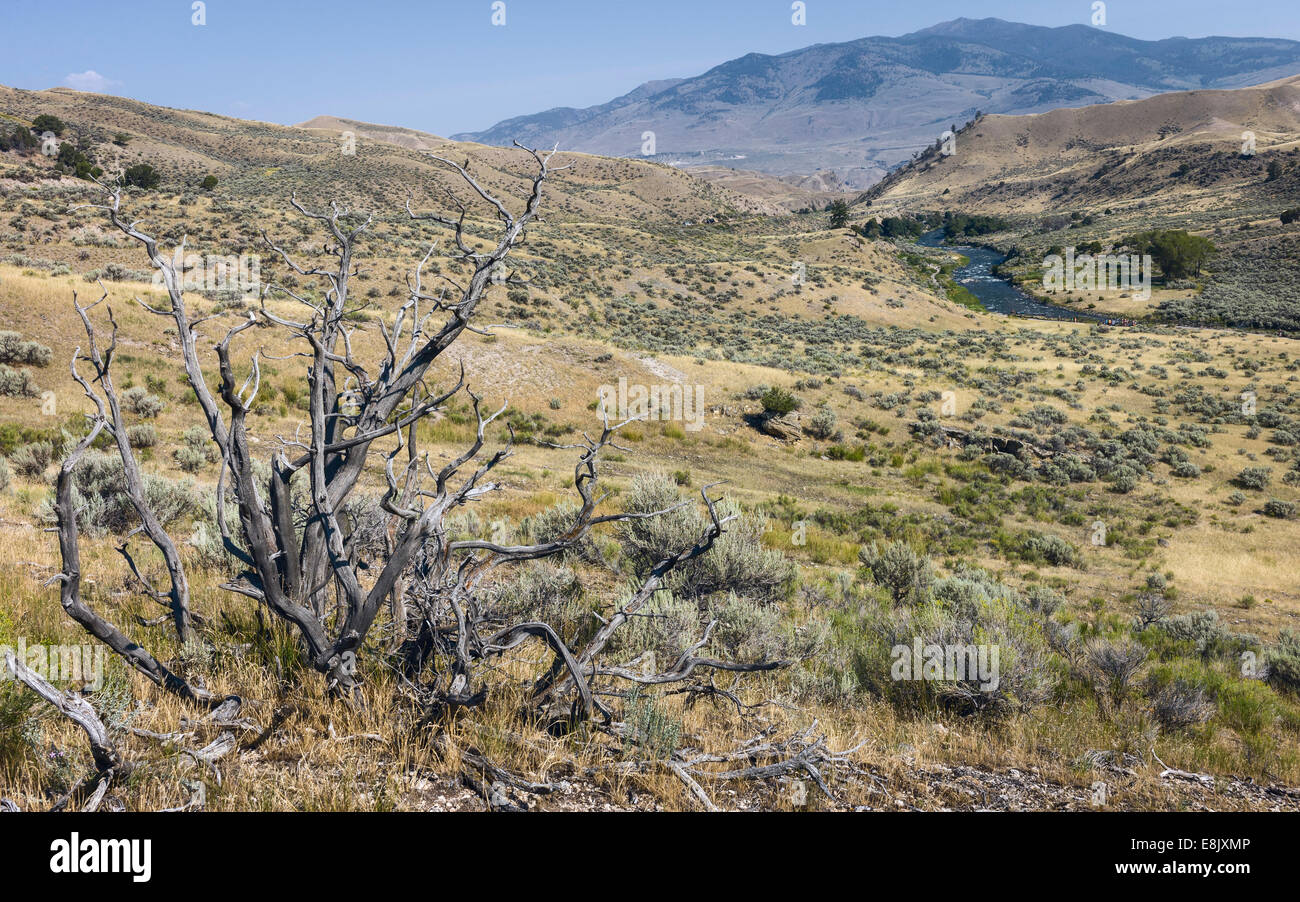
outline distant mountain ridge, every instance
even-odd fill
[[[869,37],[843,43],[817,45],[774,56],[754,53],[724,63],[694,77],[651,82],[605,104],[584,109],[560,108],[505,120],[484,131],[456,134],[453,139],[500,145],[520,141],[615,156],[641,156],[643,132],[654,131],[657,159],[688,165],[725,165],[785,176],[833,169],[850,187],[865,188],[952,126],[967,122],[976,112],[1022,114],[1143,97],[1167,91],[1243,87],[1300,73],[1300,42],[1279,39],[1218,37],[1145,41],[1082,25],[1049,28],[989,19],[959,19],[899,37]]]

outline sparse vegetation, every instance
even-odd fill
[[[325,570],[303,606],[327,634],[317,649],[298,625],[240,592],[285,578],[279,556],[259,571],[243,524],[288,506],[282,541],[304,547],[322,522],[305,462],[285,496],[273,493],[275,467],[311,455],[311,349],[276,324],[329,297],[329,288],[265,253],[266,307],[199,289],[184,294],[199,327],[200,371],[230,427],[217,341],[247,316],[258,322],[232,339],[228,378],[246,410],[248,474],[260,500],[242,507],[233,476],[186,368],[170,301],[132,239],[75,206],[97,187],[71,178],[85,156],[147,147],[122,199],[170,247],[185,237],[201,255],[262,252],[260,229],[312,266],[331,265],[329,225],[281,215],[289,194],[379,210],[409,188],[417,211],[441,205],[449,174],[415,151],[374,142],[359,173],[326,137],[223,122],[223,156],[168,157],[148,132],[216,127],[155,108],[119,124],[52,100],[64,123],[67,165],[33,151],[27,127],[0,130],[0,287],[0,514],[13,529],[0,630],[89,642],[44,581],[59,569],[53,481],[95,410],[67,369],[71,353],[98,391],[86,336],[69,307],[72,289],[109,297],[91,312],[104,350],[111,304],[119,331],[111,366],[147,502],[175,541],[189,580],[194,640],[182,642],[167,614],[167,559],[142,530],[112,429],[102,430],[71,471],[86,602],[200,694],[242,696],[273,754],[233,757],[206,790],[209,808],[340,808],[382,803],[424,807],[410,779],[482,781],[479,758],[532,781],[567,779],[600,804],[635,791],[665,808],[702,805],[670,768],[696,755],[733,755],[757,716],[775,746],[817,719],[837,750],[870,739],[854,758],[908,805],[957,807],[978,802],[936,797],[901,759],[1003,773],[1012,765],[1083,799],[1105,753],[1132,772],[1127,807],[1186,805],[1148,757],[1153,746],[1176,767],[1265,784],[1300,785],[1300,651],[1286,624],[1299,599],[1291,550],[1300,536],[1300,358],[1280,336],[1173,327],[1199,323],[1298,332],[1287,211],[1248,195],[1238,218],[1060,201],[1035,216],[936,194],[896,205],[820,201],[803,216],[753,215],[726,191],[660,164],[575,155],[501,275],[484,288],[479,324],[508,325],[458,339],[477,405],[462,392],[398,436],[389,426],[457,383],[460,368],[443,359],[389,416],[337,517],[344,564],[368,594],[401,536],[409,464],[427,479],[475,444],[479,421],[507,404],[451,491],[514,436],[511,454],[441,521],[448,541],[486,561],[511,549],[452,604],[457,578],[425,544],[355,638],[353,672],[321,655],[345,640],[346,593]],[[1007,271],[1031,282],[1044,252],[1152,252],[1164,277],[1136,326],[996,317],[955,304],[952,250],[914,246],[917,236],[939,227],[952,239],[1014,250]],[[372,222],[340,323],[351,329],[348,352],[374,379],[395,317],[410,294],[405,264],[428,253],[431,224],[396,215]],[[78,737],[0,690],[0,771],[7,793],[34,807],[91,767]],[[701,385],[700,419],[648,416],[603,446],[596,514],[635,517],[591,525],[573,495],[574,457],[600,429],[595,393],[625,377],[630,385]],[[609,716],[569,730],[575,707],[536,705],[531,688],[568,674],[555,642],[579,655],[668,559],[693,549],[713,523],[702,490],[725,522],[706,553],[676,565],[587,666]],[[206,712],[117,662],[120,687],[90,701],[114,711],[124,690],[144,730],[167,734]],[[897,647],[997,647],[999,678],[895,679]],[[184,804],[158,743],[124,733],[119,741],[152,767],[112,789],[132,809]],[[478,179],[517,210],[517,152],[457,144]],[[341,392],[333,441],[351,441],[371,393],[339,352],[329,390]],[[871,781],[831,767],[824,807],[878,806]],[[468,284],[477,268],[442,242],[426,261],[423,285]],[[469,192],[464,240],[485,255],[498,220]],[[1199,161],[1162,158],[1159,178],[1193,186],[1208,172]],[[693,658],[762,670],[695,669],[690,680],[641,684]],[[770,805],[785,782],[727,782],[747,804]],[[1125,160],[1099,160],[1082,179],[1096,188],[1125,176]],[[1129,311],[1114,294],[1079,293],[1063,304]],[[1222,779],[1195,804],[1245,808]],[[690,772],[710,799],[724,797],[713,762]],[[557,552],[533,561],[517,549],[557,543]],[[1232,158],[1262,185],[1265,164]],[[51,743],[67,764],[37,764]],[[1015,189],[988,182],[988,199]]]

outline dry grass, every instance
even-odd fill
[[[957,454],[911,440],[912,402],[888,413],[864,398],[874,392],[955,392],[959,414],[983,397],[969,382],[938,373],[925,354],[884,352],[799,388],[805,375],[725,358],[726,342],[705,340],[685,354],[653,354],[604,338],[611,300],[626,296],[666,311],[674,293],[689,298],[703,332],[730,316],[744,320],[775,312],[792,324],[852,315],[886,333],[922,328],[921,350],[959,333],[973,341],[957,361],[971,377],[994,370],[1033,376],[979,423],[1000,427],[1042,402],[1079,426],[1103,410],[1119,427],[1160,416],[1145,373],[1153,364],[1172,370],[1164,389],[1194,382],[1230,398],[1254,382],[1283,382],[1280,339],[1198,330],[1150,336],[1120,330],[1093,335],[1085,324],[1032,324],[973,313],[934,296],[889,244],[757,219],[733,230],[689,231],[682,225],[738,201],[665,167],[575,155],[578,166],[556,190],[556,216],[520,254],[529,263],[564,261],[564,277],[531,289],[539,315],[521,322],[503,289],[491,289],[484,319],[512,321],[492,337],[466,336],[438,366],[434,377],[446,383],[461,363],[485,403],[543,417],[561,443],[598,424],[591,406],[601,385],[629,382],[698,384],[710,412],[698,433],[658,420],[635,425],[602,473],[617,496],[641,472],[687,473],[692,488],[722,479],[725,493],[752,508],[785,495],[804,509],[852,516],[870,505],[917,531],[936,524],[967,525],[944,499],[964,486]],[[213,662],[193,661],[164,628],[136,624],[158,613],[126,583],[112,540],[87,540],[84,565],[91,603],[166,660],[181,659],[217,693],[239,693],[260,730],[278,724],[256,748],[219,764],[220,782],[173,746],[133,734],[122,738],[128,756],[144,765],[118,794],[130,809],[170,808],[190,798],[184,780],[205,782],[209,809],[291,810],[480,808],[481,800],[461,783],[460,755],[469,748],[535,780],[569,780],[574,790],[538,801],[544,807],[690,807],[696,803],[663,767],[632,776],[611,767],[610,738],[594,733],[558,739],[519,721],[520,690],[548,659],[539,647],[523,646],[495,672],[489,704],[454,720],[425,723],[376,654],[366,666],[364,706],[328,702],[316,675],[294,668],[294,643],[279,627],[261,628],[247,605],[217,588],[224,575],[200,570],[193,575],[194,606],[213,621]],[[1128,523],[1176,504],[1199,514],[1195,523],[1153,521],[1140,554],[1088,544],[1089,525],[1035,517],[1001,499],[976,499],[990,530],[1030,528],[1062,536],[1082,550],[1083,569],[1028,564],[1008,559],[986,535],[958,557],[1013,583],[1049,582],[1066,593],[1069,617],[1103,632],[1133,615],[1133,596],[1150,572],[1172,572],[1179,611],[1213,607],[1237,628],[1270,639],[1300,616],[1294,557],[1300,523],[1262,518],[1257,503],[1228,507],[1229,477],[1268,448],[1267,437],[1248,438],[1244,426],[1226,425],[1190,456],[1207,471],[1200,479],[1146,482],[1131,496],[1117,497],[1101,483],[1078,486],[1080,512],[1102,507]],[[786,737],[816,721],[835,750],[866,742],[855,758],[890,787],[885,800],[864,782],[837,782],[838,805],[938,807],[955,803],[925,780],[925,768],[964,764],[1002,773],[1014,767],[1083,798],[1097,773],[1079,761],[1089,750],[1123,750],[1146,760],[1154,738],[1141,716],[1106,716],[1078,685],[1056,703],[989,723],[934,711],[902,713],[862,694],[832,703],[799,689],[797,669],[744,680],[746,700],[778,699],[754,721],[723,705],[666,697],[657,702],[681,727],[681,744],[713,753],[767,729]],[[217,117],[169,112],[160,123],[144,105],[127,103],[121,128],[140,132],[131,152],[154,154],[185,171],[215,165],[203,148],[237,140],[248,160],[219,174],[241,188],[232,198],[194,198],[183,212],[171,195],[151,195],[151,220],[188,225],[212,242],[260,217],[274,235],[293,234],[293,224],[267,199],[289,186],[292,141],[306,140],[322,167],[339,164],[328,135],[279,130],[262,145]],[[41,430],[72,423],[87,407],[65,364],[84,336],[69,299],[99,296],[79,273],[114,262],[143,267],[139,249],[72,245],[67,227],[42,223],[52,240],[25,247],[31,255],[72,265],[76,275],[51,276],[35,267],[0,265],[0,325],[54,348],[55,363],[34,373],[56,402],[52,416],[38,399],[0,398],[0,422]],[[17,478],[0,503],[6,546],[0,557],[0,613],[29,641],[82,642],[47,582],[59,567],[53,543],[34,516],[49,487],[39,479]],[[177,350],[156,319],[132,303],[149,286],[116,281],[107,287],[120,328],[118,385],[166,383],[149,471],[211,487],[216,467],[184,475],[170,453],[197,416],[185,397]],[[1157,737],[1162,758],[1178,766],[1296,785],[1300,779],[1293,705],[1258,729],[1223,721],[1201,730]],[[482,519],[517,523],[571,496],[573,452],[522,443],[499,472],[504,489],[476,511]],[[837,411],[846,444],[871,446],[867,461],[830,460],[828,441],[783,444],[756,431],[747,419],[760,409],[742,393],[758,384],[787,387],[802,395],[805,413],[824,401]],[[763,541],[797,561],[806,586],[854,580],[861,535],[812,525],[805,546],[792,543],[793,523],[772,519]],[[263,366],[267,396],[251,427],[265,450],[304,422],[292,395],[303,386],[305,366],[292,357]],[[183,745],[200,748],[218,730],[133,676],[130,696],[142,705],[131,725],[166,734],[190,719]],[[371,314],[384,317],[418,240],[385,222],[366,287],[380,289]],[[45,758],[27,754],[0,771],[0,790],[26,808],[42,808],[60,777]],[[1117,805],[1177,808],[1187,800],[1145,764],[1126,780]],[[791,807],[788,781],[708,787],[722,807]],[[427,164],[396,143],[370,148],[392,184],[363,184],[370,191],[432,179]],[[1225,378],[1179,375],[1172,358],[1193,349],[1224,361],[1256,357],[1269,363],[1257,378],[1233,367]],[[473,430],[452,411],[422,428],[421,444],[437,459],[461,451]],[[519,187],[506,150],[457,146],[474,157],[494,191]],[[45,717],[39,741],[87,766],[83,740],[66,724]],[[258,329],[240,338],[243,356],[260,347],[269,362],[294,350],[276,329]],[[102,115],[92,99],[62,93],[18,100],[54,104],[68,121]],[[832,614],[852,624],[852,612],[807,607],[798,597],[781,602],[784,619],[801,627]],[[1048,351],[1051,341],[1086,337],[1089,355],[1057,357]],[[381,346],[374,328],[361,328],[353,345],[358,357],[374,359]],[[1112,384],[1084,370],[1101,362],[1140,374]],[[798,261],[825,279],[795,292],[789,276]],[[583,572],[592,592],[613,592],[618,574]],[[705,274],[735,295],[725,303],[700,293]],[[1269,496],[1297,501],[1297,488],[1274,482]],[[6,195],[5,227],[27,194]],[[1075,407],[1040,392],[1060,388],[1075,394]],[[371,471],[360,489],[373,492],[383,481]],[[883,427],[858,438],[856,420]],[[1225,793],[1215,807],[1245,804]],[[1248,593],[1259,605],[1234,607]]]

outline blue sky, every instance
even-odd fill
[[[288,124],[323,113],[447,134],[484,128],[504,118],[559,106],[584,106],[604,102],[650,79],[693,75],[748,52],[778,53],[813,44],[911,32],[952,18],[990,16],[1042,25],[1089,24],[1092,0],[806,0],[806,26],[791,24],[791,0],[506,0],[506,26],[493,26],[490,0],[207,0],[203,27],[192,25],[191,0],[0,0],[0,83],[32,90],[64,85],[132,97],[152,103]],[[1296,0],[1107,0],[1107,29],[1143,39],[1228,35],[1300,38]]]

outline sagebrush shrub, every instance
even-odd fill
[[[14,369],[0,363],[0,396],[17,397],[36,397],[39,393],[39,389],[30,371],[26,369]]]
[[[1274,518],[1291,520],[1297,518],[1298,512],[1297,503],[1278,499],[1271,499],[1263,506],[1262,511],[1264,515]]]
[[[900,540],[881,546],[875,542],[859,551],[859,560],[869,572],[875,584],[886,589],[895,605],[907,602],[915,604],[927,600],[934,576],[933,567],[928,557],[917,553],[911,546]]]
[[[566,500],[553,507],[524,518],[520,524],[520,532],[523,538],[533,544],[543,544],[558,540],[577,523],[579,508],[576,503]],[[563,554],[566,559],[577,559],[589,562],[599,562],[601,558],[593,537],[590,533]]]
[[[174,455],[177,463],[184,472],[191,473],[197,472],[208,464],[207,454],[188,446],[181,446],[175,450]]]
[[[1230,657],[1249,647],[1253,641],[1252,637],[1234,633],[1221,622],[1218,612],[1212,609],[1173,616],[1155,624],[1153,627],[1174,641],[1191,643],[1197,655],[1204,659]]]
[[[90,450],[86,452],[73,473],[73,496],[77,511],[78,528],[87,534],[124,533],[138,524],[139,518],[126,492],[126,485],[121,458],[117,455]],[[162,523],[167,525],[193,512],[197,507],[192,485],[145,473],[143,479],[145,497]],[[52,500],[45,503],[43,513],[46,519],[53,520]]]
[[[1271,469],[1264,467],[1246,467],[1231,480],[1236,485],[1243,489],[1262,490],[1268,486],[1271,476]]]
[[[17,449],[12,456],[12,463],[14,468],[20,475],[30,479],[39,478],[49,466],[53,459],[54,449],[50,442],[36,442],[24,445]]]
[[[164,402],[157,396],[150,393],[143,386],[135,386],[122,393],[121,398],[123,405],[127,410],[144,419],[151,419],[157,417],[164,407]]]
[[[1264,663],[1268,669],[1268,680],[1276,687],[1293,692],[1300,692],[1300,632],[1285,630],[1279,634],[1277,643],[1266,650]]]
[[[1021,556],[1026,560],[1034,562],[1044,562],[1056,566],[1080,567],[1082,562],[1078,549],[1067,541],[1055,535],[1030,532],[1022,539],[1019,551]]]
[[[854,674],[859,685],[901,709],[913,711],[941,707],[965,714],[1029,709],[1046,701],[1057,684],[1051,667],[1046,625],[1053,622],[1031,609],[1016,590],[999,582],[982,570],[970,569],[934,581],[933,591],[920,603],[903,606],[869,605],[857,627],[853,657]],[[914,649],[918,639],[922,647],[955,648],[984,647],[997,653],[996,685],[984,686],[972,674],[950,679],[895,679],[893,669],[900,647]]]
[[[28,365],[42,367],[50,365],[53,356],[50,348],[33,341],[24,340],[20,333],[9,331],[0,331],[0,363],[14,365]]]
[[[1182,677],[1163,680],[1153,676],[1148,679],[1145,691],[1151,707],[1151,713],[1155,720],[1168,730],[1176,731],[1204,723],[1213,715],[1215,707],[1205,689]]]
[[[1147,658],[1148,648],[1128,637],[1117,641],[1102,639],[1095,640],[1087,649],[1087,670],[1099,698],[1109,703],[1115,709],[1120,708],[1130,693],[1136,678]]]
[[[780,552],[762,546],[762,536],[766,529],[766,518],[741,510],[733,500],[725,499],[716,505],[719,517],[737,517],[727,524],[710,551],[672,572],[667,579],[667,585],[676,593],[691,597],[705,596],[720,592],[733,592],[760,600],[776,597],[792,584],[794,567]],[[708,521],[696,505],[689,504],[662,516],[620,522],[618,533],[628,560],[637,576],[644,576],[656,564],[693,546],[704,532]],[[636,477],[627,494],[626,511],[642,513],[666,509],[682,501],[678,488],[670,477],[658,473]]]
[[[835,435],[837,422],[837,416],[833,408],[828,405],[824,404],[818,406],[803,427],[804,431],[811,437],[822,440],[829,439]]]
[[[531,562],[496,587],[490,596],[489,609],[492,615],[507,623],[540,621],[550,624],[567,641],[572,641],[579,631],[591,625],[590,607],[584,603],[584,589],[575,572],[569,568],[544,560]]]
[[[139,424],[128,427],[127,432],[128,442],[132,448],[147,448],[154,447],[157,442],[157,436],[155,428],[148,424]]]

